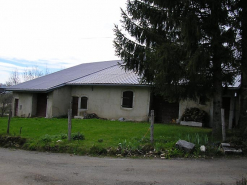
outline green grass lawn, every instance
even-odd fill
[[[97,119],[86,119],[82,120],[78,119],[72,119],[72,133],[77,133],[79,132],[85,136],[85,140],[79,141],[72,141],[68,142],[66,138],[61,136],[66,136],[68,129],[68,123],[67,119],[27,118],[12,118],[10,125],[10,135],[15,136],[20,136],[28,139],[29,145],[34,145],[36,146],[41,145],[43,146],[48,144],[53,146],[58,144],[57,140],[62,140],[59,145],[73,146],[72,145],[82,148],[84,151],[88,151],[92,146],[97,146],[103,148],[116,148],[120,145],[123,147],[128,147],[137,148],[141,145],[149,143],[150,133],[149,129],[150,123],[123,122]],[[196,144],[206,144],[211,138],[211,129],[182,126],[174,124],[154,124],[154,149],[159,150],[166,148],[173,147],[178,139],[182,139],[193,142]],[[0,135],[6,135],[8,118],[0,118]],[[43,138],[49,138],[49,141],[48,141]],[[22,126],[21,133],[19,132]]]

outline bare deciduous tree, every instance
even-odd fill
[[[36,67],[32,67],[31,69],[26,68],[28,69],[25,69],[22,75],[24,81],[28,81],[44,75],[43,72],[38,69],[38,67],[34,66]]]
[[[13,72],[12,71],[8,81],[6,83],[7,86],[10,86],[15,85],[21,82],[21,80],[19,76],[20,76],[18,71],[16,68]]]
[[[37,67],[38,66],[32,66],[34,67],[24,69],[24,71],[23,73],[19,73],[19,72],[16,68],[15,70],[11,72],[11,74],[8,80],[7,82],[6,80],[6,85],[9,86],[15,85],[20,83],[23,82],[35,79],[36,78],[40,77],[44,75],[46,75],[50,73],[49,69],[46,66],[46,70],[45,68],[44,72]],[[21,78],[20,76],[21,74]]]

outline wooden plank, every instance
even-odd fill
[[[15,99],[14,110],[14,116],[18,116],[18,109],[19,99]]]
[[[71,121],[72,113],[72,109],[68,109],[68,139],[70,142],[71,138]]]
[[[9,112],[8,123],[7,130],[7,134],[9,134],[10,123],[12,115],[12,111],[11,108]]]
[[[224,109],[221,109],[221,114],[222,128],[222,140],[225,141],[226,140],[226,136],[225,123],[225,118]]]

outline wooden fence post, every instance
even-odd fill
[[[151,120],[150,133],[150,140],[152,144],[154,140],[153,138],[154,124],[154,110],[151,110]]]
[[[11,108],[9,112],[8,123],[7,130],[7,134],[9,134],[10,123],[12,115],[12,111]]]
[[[71,119],[72,115],[70,114],[72,114],[72,110],[70,109],[68,109],[68,139],[70,142],[71,138]]]
[[[221,109],[221,115],[222,129],[222,140],[225,141],[226,140],[226,136],[225,123],[224,109]]]
[[[230,110],[229,121],[228,129],[231,130],[232,128],[233,120],[234,114],[233,110]]]

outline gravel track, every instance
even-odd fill
[[[39,184],[60,185],[103,184],[130,185],[134,184],[141,185],[154,185],[167,184],[171,185],[176,184],[199,184],[208,185],[217,184],[221,185],[234,184],[243,177],[247,178],[247,158],[238,158],[228,159],[224,158],[218,159],[173,159],[169,160],[155,159],[134,159],[118,158],[78,156],[67,154],[61,154],[41,152],[37,152],[0,148],[0,185],[8,185],[25,184],[34,185]]]

